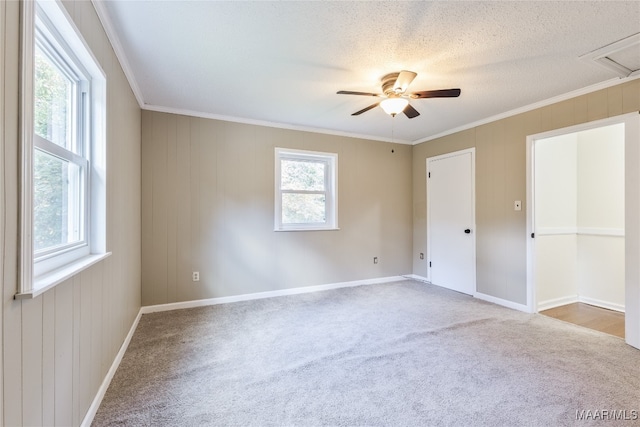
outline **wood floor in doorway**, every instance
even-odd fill
[[[624,313],[606,309],[582,303],[574,303],[539,312],[544,315],[568,322],[623,338],[625,335],[625,322]]]

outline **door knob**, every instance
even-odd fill
[[[471,232],[471,230],[470,229],[466,229],[463,231],[467,234],[470,234]]]

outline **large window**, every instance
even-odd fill
[[[276,189],[275,212],[275,231],[296,230],[324,230],[337,228],[337,193],[336,189],[337,169],[337,155],[332,153],[324,153],[276,148]]]
[[[58,1],[23,2],[22,101],[22,236],[20,296],[34,296],[62,281],[105,256],[105,215],[104,211],[105,189],[104,132],[105,110],[105,83],[104,74]]]
[[[89,91],[88,78],[78,62],[64,60],[60,52],[51,43],[51,31],[38,13],[34,61],[33,174],[33,247],[36,263],[61,251],[82,247],[88,252],[86,228],[88,179],[89,153],[87,126]]]

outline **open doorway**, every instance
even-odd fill
[[[640,323],[638,315],[640,308],[640,283],[633,277],[638,269],[629,258],[636,260],[640,238],[636,235],[640,180],[635,170],[638,166],[638,131],[640,121],[637,113],[530,136],[527,140],[527,206],[528,231],[531,235],[528,246],[528,307],[533,312],[544,312],[574,323],[611,333],[607,328],[616,316],[624,331],[612,334],[625,337],[628,343],[636,347],[640,346]],[[629,223],[634,231],[629,235]]]

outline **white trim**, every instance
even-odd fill
[[[539,302],[537,307],[536,312],[542,311],[557,307],[574,303],[581,301],[579,297],[576,293],[575,295],[571,295],[543,301]]]
[[[640,116],[637,112],[623,116],[625,120],[625,230],[626,234],[625,245],[625,342],[634,347],[640,349],[640,228],[638,219],[640,215]]]
[[[472,295],[476,298],[512,309],[528,313],[532,313],[527,305],[517,303],[478,292],[477,292]]]
[[[514,116],[564,101],[611,87],[630,81],[640,78],[640,74],[634,74],[624,79],[616,78],[557,96],[522,107],[502,113],[448,130],[441,133],[413,141],[411,144],[416,145],[466,130]]]
[[[536,236],[544,236],[565,235],[574,235],[578,234],[578,227],[540,227],[535,230]]]
[[[135,75],[129,62],[116,31],[107,11],[103,0],[91,0],[97,15],[113,48],[116,55],[130,86],[133,93],[141,109],[145,105],[143,96],[136,79],[135,80]]]
[[[579,302],[595,306],[614,311],[625,313],[625,306],[622,304],[615,303],[597,299],[581,296],[578,297]]]
[[[624,237],[625,233],[624,229],[614,228],[581,227],[540,227],[535,230],[536,236],[570,235],[585,235],[596,236],[619,237]]]
[[[526,249],[526,278],[526,291],[528,312],[533,313],[537,313],[537,302],[534,286],[536,278],[535,270],[536,260],[535,252],[534,227],[535,222],[533,202],[535,191],[535,184],[533,178],[535,168],[534,145],[535,139],[531,136],[527,136],[526,141],[526,163],[525,167],[526,175]]]
[[[124,356],[142,316],[142,310],[140,309],[123,343],[103,381],[99,389],[81,423],[81,427],[90,427],[109,386]]]
[[[32,100],[34,99],[34,68],[36,3],[31,1],[24,1],[20,3],[21,35],[21,56],[20,85],[21,93],[19,98],[20,108],[20,213],[19,218],[20,235],[18,256],[19,260],[19,268],[18,291],[32,290],[33,278],[33,178],[33,121],[34,109]]]
[[[396,282],[406,280],[406,277],[400,276],[385,277],[361,280],[303,287],[291,288],[287,289],[246,294],[206,299],[155,305],[142,307],[140,311],[144,314],[166,311],[231,303],[253,300],[276,297],[310,293],[335,289],[367,285]]]
[[[6,116],[5,115],[6,104],[5,91],[5,58],[6,44],[3,40],[0,44],[0,83],[0,115],[0,129],[4,129],[0,138],[3,148],[0,152],[0,189],[2,187],[3,197],[0,197],[0,223],[7,224],[6,219],[8,212],[6,208],[6,174],[5,170],[6,166],[5,142],[6,134],[4,133]],[[3,1],[0,5],[0,21],[3,26],[2,31],[2,37],[6,36],[5,24],[7,3]],[[4,386],[0,388],[0,420],[4,420],[4,397],[5,393]],[[4,379],[4,355],[0,353],[0,384],[5,384]],[[4,225],[0,231],[0,242],[6,242],[6,233],[10,231]],[[0,270],[3,277],[5,277],[6,260],[4,259],[0,261]],[[5,302],[0,307],[0,319],[5,319],[4,314],[4,308]],[[4,342],[4,330],[0,332],[0,339]],[[21,270],[21,266],[18,264],[18,274]],[[11,215],[16,211],[12,209]],[[18,247],[18,254],[20,252]]]
[[[417,281],[429,284],[431,284],[429,280],[425,277],[419,275],[413,274],[410,274],[402,276],[408,279]]]
[[[624,123],[626,123],[629,118],[638,116],[638,111],[635,112],[623,114],[606,118],[583,123],[562,128],[555,129],[535,134],[529,135],[526,138],[534,140],[545,139],[572,133],[576,133],[593,129]]]
[[[140,107],[144,110],[168,113],[193,117],[211,119],[230,122],[254,125],[282,129],[323,134],[369,140],[395,143],[405,145],[414,145],[411,141],[394,138],[380,137],[372,135],[360,134],[346,132],[314,127],[297,125],[253,119],[202,112],[184,109],[154,105],[145,104]]]
[[[323,152],[275,147],[274,152],[274,188],[274,231],[308,231],[339,230],[338,223],[338,153]],[[284,193],[297,194],[319,194],[324,195],[325,205],[325,215],[324,222],[310,223],[282,223],[282,202]],[[318,191],[296,190],[283,190],[281,183],[281,166],[283,160],[324,164],[324,190]]]
[[[543,311],[562,306],[579,302],[623,313],[625,312],[625,306],[623,305],[606,301],[582,296],[575,294],[539,302],[536,312]]]
[[[15,294],[13,299],[25,299],[34,298],[59,284],[76,275],[82,271],[103,260],[110,256],[111,252],[97,254],[91,254],[76,260],[57,269],[38,276],[34,279],[33,288],[29,290]]]
[[[577,232],[578,235],[602,236],[613,237],[625,237],[625,230],[616,228],[606,228],[584,227],[578,227]]]

